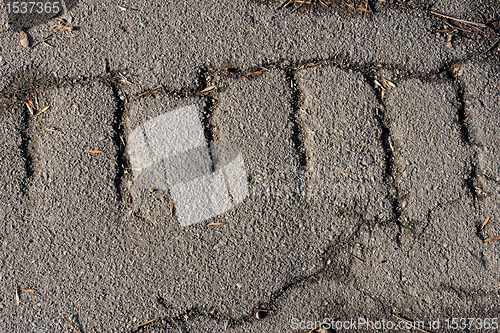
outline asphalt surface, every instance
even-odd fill
[[[430,332],[452,331],[451,318],[475,318],[472,327],[457,330],[472,331],[500,313],[500,133],[500,64],[499,60],[500,4],[497,0],[379,1],[284,3],[265,1],[154,1],[147,3],[87,0],[69,4],[63,16],[25,28],[28,46],[14,24],[8,25],[6,1],[0,3],[0,227],[0,332],[270,332],[324,332],[331,321],[356,322],[335,330],[392,331],[381,322],[424,321],[420,329]],[[229,193],[232,206],[201,222],[185,226],[181,217],[194,204],[187,199],[198,195],[196,213],[205,197],[220,195],[200,181],[181,202],[168,165],[181,165],[176,171],[192,180],[213,176],[240,153],[247,182],[239,182],[241,203],[236,192]],[[187,141],[204,142],[210,158],[206,165],[163,156],[161,163],[146,171],[141,168],[150,151],[162,155],[176,137],[150,124],[190,105],[200,120],[175,130]],[[233,179],[225,168],[224,181],[230,191]],[[144,132],[143,144],[129,135]],[[216,150],[230,143],[233,150]]]

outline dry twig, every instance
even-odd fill
[[[429,11],[434,15],[449,19],[459,22],[460,22],[476,26],[484,28],[486,28],[488,27],[484,24],[466,20],[461,19],[450,16],[433,11]]]

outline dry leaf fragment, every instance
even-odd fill
[[[213,89],[217,87],[213,85],[211,86],[209,86],[205,88],[198,93],[199,94],[213,90]]]
[[[298,70],[319,65],[323,62],[321,61],[319,62],[312,62],[305,64],[303,64],[296,69]]]
[[[120,137],[121,143],[124,145],[122,146],[126,146],[125,142],[122,135],[118,136]]]
[[[4,29],[0,29],[0,33],[4,32],[6,30]]]
[[[128,10],[126,9],[128,8],[119,5],[116,6],[121,10],[124,11]]]
[[[20,42],[23,47],[28,48],[29,46],[29,40],[27,35],[21,28],[20,33]]]
[[[392,87],[396,87],[396,85],[392,82],[385,78],[382,79],[388,84],[388,85]]]
[[[170,200],[169,205],[170,212],[170,216],[173,217],[173,214],[174,204],[173,200]]]
[[[26,96],[26,100],[25,103],[31,115],[35,114],[33,113],[33,109],[35,109],[35,107],[28,96]]]
[[[487,197],[488,195],[488,193],[485,193],[481,187],[477,186],[475,186],[475,191],[476,189],[477,194],[483,197]]]
[[[147,320],[133,328],[134,330],[147,325],[157,320],[155,319],[157,318],[153,319]]]
[[[94,153],[98,154],[103,153],[103,151],[97,150],[86,150],[84,151],[90,153]]]
[[[256,71],[252,72],[246,73],[246,75],[251,77],[261,75],[262,73],[262,71]]]
[[[487,217],[481,227],[481,229],[483,229],[489,221],[490,219],[490,217],[488,217],[488,219]]]
[[[36,293],[37,291],[36,289],[28,288],[24,289],[26,288],[20,288],[21,291],[26,292],[32,293]]]
[[[51,107],[49,106],[44,107],[40,112],[39,112],[34,116],[37,117],[46,111]]]
[[[485,242],[496,241],[500,240],[500,234],[499,236],[495,236],[489,237],[486,239],[485,238]]]
[[[139,97],[149,94],[153,91],[157,90],[163,87],[163,85],[159,84],[161,85],[159,85],[156,87],[152,89],[144,91],[144,92],[136,96]]]
[[[209,223],[208,226],[223,225],[227,224],[224,222],[212,222],[214,223]]]

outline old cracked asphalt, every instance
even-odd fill
[[[500,3],[496,0],[287,1],[217,0],[192,1],[153,0],[145,3],[127,0],[65,2],[67,11],[58,17],[24,29],[28,43],[9,18],[6,0],[0,3],[0,332],[313,332],[328,332],[328,321],[372,321],[371,331],[383,331],[378,322],[422,321],[424,332],[455,331],[451,318],[476,318],[464,331],[474,331],[479,322],[492,332],[500,312],[500,55]],[[232,209],[186,228],[179,224],[180,207],[173,202],[172,189],[143,188],[135,179],[134,148],[129,145],[129,134],[157,116],[194,104],[206,142],[232,142],[240,148],[248,183],[248,196]],[[322,331],[316,325],[326,321]]]

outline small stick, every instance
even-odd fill
[[[182,328],[178,325],[176,321],[171,318],[170,318],[173,323],[174,323],[181,333],[183,333]]]
[[[282,7],[284,8],[291,0],[284,0],[280,5],[275,8],[275,10],[277,10]]]
[[[137,326],[133,328],[134,330],[147,325],[157,320],[156,319],[156,318],[148,320],[147,320]]]
[[[290,12],[291,13],[295,12],[296,11],[301,8],[304,4],[305,3],[301,3],[301,4]]]
[[[125,148],[126,145],[122,135],[118,136],[120,137],[121,142]]]
[[[47,106],[45,107],[39,112],[34,116],[37,117],[39,116],[50,108],[50,106]]]
[[[486,240],[485,238],[485,242],[496,241],[500,240],[500,236],[494,236],[490,237],[489,236]]]
[[[35,106],[37,111],[40,110],[39,107],[38,99],[36,93],[34,97]]]
[[[150,93],[151,91],[152,90],[148,90],[136,96],[139,97],[140,97]]]
[[[356,259],[362,263],[364,263],[364,261],[358,257],[351,253],[351,257],[352,256]]]
[[[223,222],[213,222],[206,225],[211,226],[220,225],[224,225],[227,223]]]
[[[308,333],[312,333],[313,332],[319,328],[325,323],[323,322],[321,323],[316,327],[309,331]]]
[[[481,227],[481,230],[484,228],[489,221],[490,219],[490,217],[488,217],[484,222]]]
[[[80,333],[81,333],[69,320],[64,317],[63,316],[63,320],[67,322],[75,332]]]
[[[47,43],[48,40],[52,38],[53,34],[50,34],[50,35],[37,42],[32,46],[33,48],[39,44],[42,43],[51,47],[52,47],[51,45]]]
[[[449,24],[453,27],[464,32],[468,33],[472,33],[472,31],[468,30],[467,30],[460,25],[461,26],[451,24]]]
[[[487,50],[477,56],[481,56],[487,53],[494,48],[496,44],[500,41],[500,36]]]
[[[326,7],[328,7],[327,3],[326,5],[322,0],[319,0],[321,4],[325,6]]]
[[[443,14],[433,11],[429,11],[434,15],[449,19],[459,22],[465,23],[481,27],[486,28],[487,28],[487,26],[483,24],[475,22],[464,20],[456,18]]]
[[[197,95],[210,91],[216,88],[216,86],[214,85],[210,86],[209,86],[203,89],[197,93]]]

